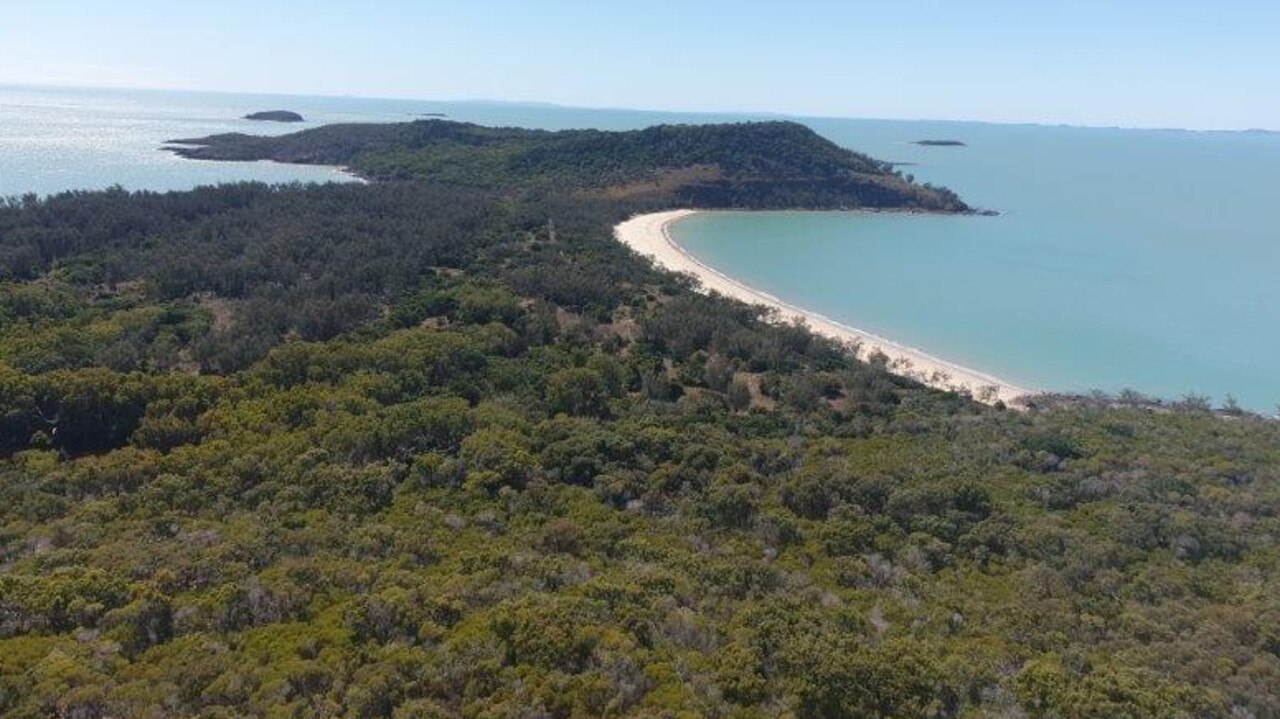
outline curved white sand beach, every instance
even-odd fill
[[[865,331],[835,321],[821,314],[789,304],[769,294],[752,288],[704,264],[677,245],[668,231],[669,224],[695,213],[691,210],[675,210],[637,216],[618,225],[615,229],[617,239],[665,269],[695,276],[704,292],[714,292],[752,304],[765,306],[776,312],[775,319],[782,322],[801,321],[815,332],[845,343],[863,360],[879,352],[888,357],[888,368],[896,374],[911,378],[931,387],[968,393],[978,400],[990,404],[1001,401],[1008,405],[1020,404],[1019,399],[1035,391],[1014,385],[982,372],[958,365]]]

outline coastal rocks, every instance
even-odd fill
[[[295,112],[284,110],[274,110],[272,111],[266,111],[256,112],[245,115],[243,119],[258,121],[280,122],[293,123],[304,122],[305,118],[301,115]]]
[[[914,144],[921,146],[938,147],[964,147],[968,145],[965,142],[957,140],[935,139],[915,140]]]

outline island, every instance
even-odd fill
[[[245,115],[243,119],[258,121],[293,123],[305,122],[305,118],[300,114],[292,111],[284,110],[273,110],[256,112]]]
[[[967,146],[965,142],[957,140],[936,139],[915,140],[914,144],[922,146],[937,147],[962,147]]]

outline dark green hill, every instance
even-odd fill
[[[614,198],[633,197],[671,198],[684,205],[714,207],[904,208],[937,211],[965,211],[969,208],[949,190],[918,185],[904,179],[887,163],[841,148],[798,123],[778,122],[707,125],[667,125],[626,132],[574,130],[556,132],[488,127],[438,120],[426,120],[401,124],[352,124],[327,126],[279,137],[231,134],[179,141],[173,151],[187,158],[214,160],[269,160],[294,163],[345,165],[367,178],[378,180],[421,180],[450,185],[494,189],[573,190],[600,193]]]

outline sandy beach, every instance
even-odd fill
[[[765,306],[775,311],[775,320],[782,322],[801,321],[817,333],[843,342],[862,359],[881,353],[888,358],[889,369],[896,374],[911,378],[931,387],[968,393],[978,400],[992,405],[998,401],[1016,407],[1022,397],[1036,393],[1030,389],[1017,386],[982,372],[940,359],[920,350],[897,343],[883,337],[835,321],[821,314],[789,304],[769,294],[750,287],[702,263],[676,244],[669,233],[669,225],[696,212],[691,210],[674,210],[637,216],[618,225],[615,229],[617,239],[665,269],[695,276],[704,292],[714,292],[752,304]]]

